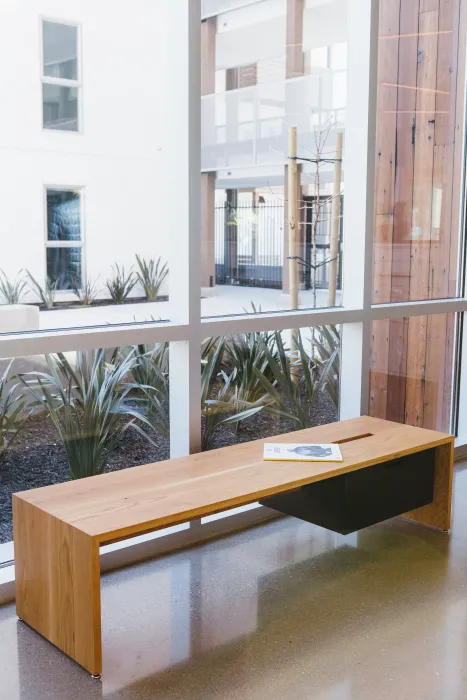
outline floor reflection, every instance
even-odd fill
[[[456,474],[454,527],[451,537],[397,518],[346,538],[292,519],[284,519],[192,549],[105,576],[102,584],[104,673],[102,684],[92,681],[86,673],[23,624],[17,624],[12,605],[0,609],[0,697],[10,700],[66,700],[104,698],[111,700],[133,700],[159,697],[168,700],[298,699],[309,700],[459,700],[467,695],[465,653],[467,638],[467,544],[465,502],[467,486],[467,470],[459,469]]]

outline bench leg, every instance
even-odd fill
[[[453,479],[454,449],[454,439],[450,443],[442,445],[436,448],[435,463],[434,494],[433,502],[404,515],[405,518],[448,532],[451,526],[451,511]]]
[[[99,543],[87,535],[19,498],[13,495],[14,546],[15,552],[16,603],[17,616],[95,676],[101,675],[102,669],[100,602],[100,582]]]

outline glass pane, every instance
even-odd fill
[[[81,217],[80,194],[76,191],[68,191],[47,189],[47,233],[49,241],[80,241],[81,237]]]
[[[373,323],[371,354],[370,397],[370,415],[393,421],[446,432],[451,432],[451,413],[453,393],[453,377],[455,361],[454,350],[456,345],[457,319],[455,314],[439,314],[433,315],[377,321]]]
[[[203,449],[206,450],[276,435],[332,422],[338,420],[340,368],[340,327],[325,326],[278,332],[260,332],[209,339],[202,344],[202,393]],[[291,352],[292,343],[296,343],[297,350]]]
[[[57,284],[56,290],[65,290],[72,289],[74,284],[80,286],[82,281],[82,251],[81,247],[75,247],[57,248],[47,248],[47,275],[50,283],[53,285]]]
[[[48,21],[43,21],[43,68],[45,76],[74,80],[78,80],[78,60],[77,27]]]
[[[325,3],[277,3],[268,0],[254,5],[224,12],[220,21],[207,20],[202,35],[203,74],[205,87],[202,104],[202,287],[207,290],[202,299],[202,316],[214,316],[241,313],[254,307],[266,311],[341,305],[343,232],[345,181],[340,144],[345,126],[347,75],[347,24],[335,20],[347,11],[347,0],[331,0]],[[240,90],[235,78],[241,66],[256,65],[256,83]],[[297,154],[288,153],[288,126],[297,128]],[[297,158],[298,172],[288,180],[293,168],[285,165],[289,155]],[[215,79],[221,69],[226,75],[225,83]],[[291,227],[292,206],[297,223]]]
[[[380,5],[376,183],[376,214],[374,234],[374,303],[394,302],[455,297],[458,293],[461,193],[464,127],[465,59],[461,50],[465,43],[465,21],[459,22],[459,0],[434,5],[425,12],[426,7],[408,0],[396,3],[391,0],[383,0]]]
[[[10,409],[3,409],[4,401],[0,401],[0,417],[5,414],[11,416],[17,408],[21,408],[22,418],[3,422],[3,429],[8,428],[7,440],[0,443],[0,545],[13,539],[12,526],[11,497],[12,493],[93,475],[161,461],[169,457],[169,422],[168,343],[155,345],[126,347],[102,351],[68,352],[64,358],[69,364],[62,362],[60,356],[52,355],[47,358],[42,355],[15,358],[10,368],[10,359],[0,359],[0,378],[4,377],[4,396],[15,386]],[[45,393],[37,383],[37,372],[49,374],[52,394],[61,395],[63,400],[52,404],[47,400],[32,412],[32,405],[37,397],[45,397]],[[73,406],[68,398],[68,386],[76,383],[70,372],[77,374],[88,388],[91,371],[102,365],[102,371],[93,373],[99,378],[97,387],[81,393],[76,389],[72,391]],[[116,440],[107,440],[108,450],[103,453],[98,444],[102,437],[102,425],[107,425]],[[131,427],[124,432],[124,427],[134,419],[124,412],[129,408],[137,412],[135,423],[141,427],[143,434]],[[105,408],[96,408],[96,391],[106,395]],[[82,449],[67,452],[65,446],[75,439]],[[64,421],[64,405],[75,421]],[[17,375],[28,373],[26,386]],[[83,435],[83,429],[95,426],[94,432]],[[129,394],[122,398],[129,383],[134,384]],[[139,418],[139,414],[145,417],[150,425]],[[50,420],[55,410],[57,421]],[[112,405],[112,414],[105,415]]]
[[[78,131],[78,89],[59,85],[45,84],[44,82],[43,87],[43,128],[52,129],[74,131]]]
[[[339,413],[340,354],[340,327],[324,326],[277,332],[260,332],[209,339],[202,345],[202,450],[208,450],[292,432],[337,421]],[[205,523],[251,509],[254,504],[201,519]],[[297,349],[291,353],[292,342]]]

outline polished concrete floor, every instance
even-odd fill
[[[147,700],[157,698],[165,700],[460,700],[467,699],[467,465],[456,468],[454,525],[451,537],[397,518],[346,538],[292,519],[282,519],[232,536],[103,577],[103,629],[104,673],[102,682],[92,680],[90,676],[17,619],[13,605],[0,607],[0,700]]]

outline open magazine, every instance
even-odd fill
[[[264,443],[264,460],[269,461],[273,460],[280,461],[300,461],[333,462],[342,462],[343,458],[339,446],[335,444],[317,444],[295,443]]]

